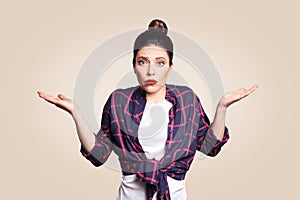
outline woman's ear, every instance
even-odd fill
[[[172,73],[174,66],[172,63],[170,66],[168,75],[172,74]]]
[[[133,66],[133,70],[136,75],[136,70],[135,66]]]

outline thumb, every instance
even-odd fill
[[[63,100],[69,99],[67,97],[60,93],[59,95],[58,93],[58,97]]]

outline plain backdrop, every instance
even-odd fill
[[[93,50],[110,38],[123,32],[146,27],[153,18],[163,19],[172,30],[182,33],[203,47],[215,64],[227,92],[243,87],[248,88],[257,83],[261,86],[256,92],[229,108],[226,121],[231,137],[218,156],[204,159],[197,155],[186,177],[186,185],[189,199],[231,200],[274,199],[299,199],[299,115],[299,47],[300,43],[299,12],[299,3],[295,0],[276,1],[266,0],[243,1],[239,0],[215,1],[200,0],[196,1],[99,1],[60,0],[44,1],[30,0],[26,1],[1,1],[0,7],[1,100],[1,187],[0,198],[14,200],[20,199],[43,200],[57,199],[88,200],[115,199],[120,182],[121,172],[106,166],[95,168],[79,153],[80,144],[76,134],[75,124],[69,114],[38,98],[36,91],[41,90],[53,95],[61,93],[72,99],[77,76],[84,62]],[[214,108],[211,108],[210,99],[205,88],[201,90],[194,82],[190,87],[195,88],[212,121]],[[99,120],[103,103],[107,97],[107,93],[96,97],[95,112]],[[131,69],[131,54],[114,63]],[[182,70],[181,64],[175,64],[175,70]],[[118,76],[109,76],[112,82],[117,81]],[[109,87],[109,83],[100,85],[104,88]]]

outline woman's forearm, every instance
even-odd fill
[[[75,109],[72,114],[72,116],[75,122],[78,136],[81,143],[86,151],[90,152],[93,147],[94,147],[95,143],[95,135],[91,130],[88,125],[83,115],[80,111],[79,109]]]
[[[220,104],[218,104],[214,118],[213,123],[212,121],[211,127],[216,137],[221,141],[224,135],[225,127],[225,121],[226,117],[227,107],[223,106]]]

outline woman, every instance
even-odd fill
[[[247,96],[258,88],[258,84],[249,89],[242,88],[224,95],[220,100],[212,124],[208,119],[196,94],[189,87],[166,84],[167,76],[173,68],[173,43],[167,35],[167,26],[163,21],[155,19],[150,23],[148,29],[137,37],[134,44],[133,57],[133,68],[140,86],[123,89],[117,89],[111,93],[103,109],[101,124],[101,128],[96,135],[90,130],[77,105],[70,99],[59,93],[57,98],[38,91],[40,97],[70,113],[74,119],[81,144],[81,154],[96,166],[101,166],[113,150],[118,156],[123,175],[117,199],[122,200],[135,199],[186,199],[185,176],[193,160],[196,149],[210,156],[215,156],[220,152],[221,148],[229,139],[228,129],[225,125],[225,120],[227,109],[231,104]]]

